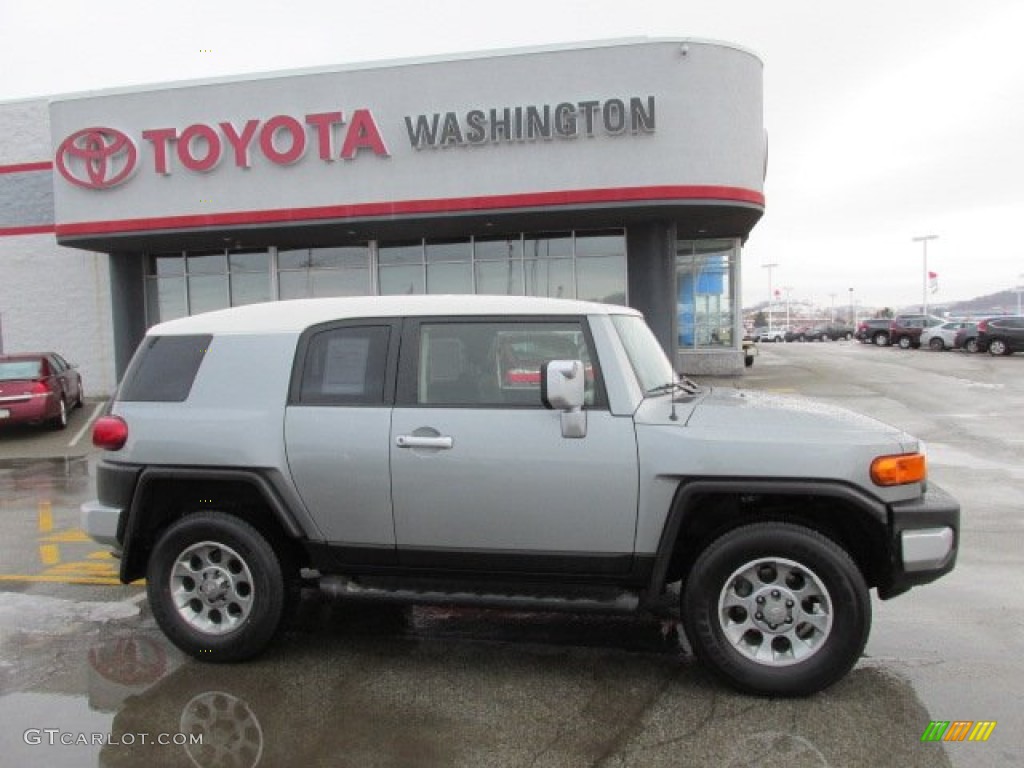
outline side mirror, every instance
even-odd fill
[[[585,396],[585,369],[581,360],[552,360],[543,365],[541,371],[541,400],[547,408],[562,411],[561,416],[562,436],[568,438],[581,438],[586,436],[587,426],[587,416],[583,408]]]

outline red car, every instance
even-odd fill
[[[68,424],[68,413],[72,408],[82,406],[83,392],[81,377],[75,366],[69,364],[58,354],[50,352],[0,355],[0,426],[18,423],[46,423],[61,430]]]

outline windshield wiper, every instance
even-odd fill
[[[701,386],[684,376],[682,376],[675,380],[652,388],[645,391],[645,397],[665,393],[672,392],[670,420],[677,421],[678,417],[676,410],[676,404],[677,400],[674,393],[681,392],[686,397],[691,398],[701,392]]]
[[[678,379],[661,385],[656,386],[645,391],[645,397],[670,392],[681,392],[686,395],[695,395],[700,393],[701,389],[700,385],[684,376],[682,376]]]

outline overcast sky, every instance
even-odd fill
[[[1020,39],[1024,26],[1023,0],[595,0],[517,0],[508,4],[458,0],[346,2],[342,1],[184,0],[168,3],[110,0],[94,3],[71,0],[0,0],[0,100],[177,80],[430,55],[632,36],[711,38],[735,43],[757,52],[765,63],[765,120],[769,138],[766,215],[756,227],[744,251],[743,294],[745,306],[767,298],[769,271],[774,288],[788,288],[792,299],[847,306],[851,295],[862,306],[903,306],[922,302],[922,245],[913,236],[939,235],[928,247],[929,268],[939,274],[939,290],[929,302],[963,299],[1024,285],[1024,67]]]

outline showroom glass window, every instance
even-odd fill
[[[589,300],[625,304],[627,300],[626,246],[625,231],[620,230],[517,234],[448,239],[429,239],[393,242],[382,241],[377,248],[380,294],[464,293],[538,296]]]
[[[147,320],[149,325],[198,313],[269,300],[272,296],[270,276],[270,253],[263,251],[235,251],[153,254],[146,257],[145,291]]]
[[[738,260],[739,241],[732,239],[717,240],[682,240],[677,242],[676,255],[678,330],[678,346],[682,349],[734,348],[733,287],[735,283],[735,271]]]
[[[367,295],[371,293],[370,248],[366,245],[353,246],[292,249],[280,249],[277,254],[277,271],[280,300],[288,299]]]
[[[623,229],[534,233],[513,233],[454,238],[423,238],[395,241],[372,241],[355,245],[155,254],[146,255],[145,293],[148,325],[202,312],[263,301],[342,296],[424,294],[475,294],[544,296],[628,304],[626,236]]]

